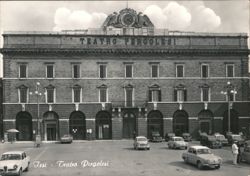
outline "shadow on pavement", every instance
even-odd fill
[[[176,166],[176,167],[180,167],[181,169],[185,169],[194,171],[198,171],[199,169],[194,165],[188,164],[183,161],[176,161],[178,162],[173,162],[169,163],[169,165]],[[204,170],[213,170],[215,169],[206,168],[201,169]]]

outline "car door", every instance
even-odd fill
[[[28,164],[28,162],[27,157],[25,153],[22,153],[22,168],[25,169],[27,168]]]
[[[193,148],[189,148],[188,152],[187,153],[187,159],[188,163],[192,163],[193,158],[192,160],[193,156]]]

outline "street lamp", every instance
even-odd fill
[[[225,86],[226,90],[227,91],[221,91],[221,95],[222,94],[227,96],[228,106],[228,132],[231,132],[231,126],[230,122],[231,124],[230,120],[231,122],[230,113],[230,99],[231,95],[235,96],[233,95],[237,94],[237,91],[236,91],[234,86],[229,82],[227,82],[227,86]]]
[[[41,141],[40,125],[39,121],[40,117],[39,119],[40,113],[40,108],[39,99],[41,95],[42,97],[42,93],[40,91],[40,82],[36,82],[36,88],[34,92],[29,92],[30,95],[34,95],[33,94],[37,96],[37,123],[36,136],[35,141],[37,146],[39,146]]]

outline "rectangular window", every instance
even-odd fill
[[[101,90],[100,88],[100,97],[99,98],[100,102],[107,102],[107,89],[102,88]]]
[[[46,68],[46,77],[49,78],[54,78],[54,65],[47,65]]]
[[[54,103],[54,89],[47,89],[47,93],[46,91],[47,95],[47,103]]]
[[[152,102],[160,102],[161,100],[161,90],[150,90],[152,95],[152,99],[151,97]]]
[[[80,78],[80,65],[78,64],[74,64],[73,67],[73,78]]]
[[[206,64],[202,64],[201,67],[201,76],[202,78],[206,78],[209,77],[209,66]]]
[[[133,105],[133,89],[132,88],[128,88],[127,90],[126,88],[126,101],[125,99],[126,103],[126,107],[132,107]]]
[[[210,97],[209,88],[202,88],[201,91],[202,89],[202,93],[201,97],[202,97],[201,101],[206,102],[210,101]]]
[[[100,70],[99,74],[100,78],[106,78],[107,77],[106,66],[107,65],[100,65],[99,69],[100,68],[99,72]]]
[[[125,77],[128,78],[132,78],[133,76],[133,69],[132,65],[126,65],[125,68]]]
[[[179,90],[174,90],[174,101],[180,102],[187,101],[187,90],[185,89],[177,89]]]
[[[229,77],[234,77],[234,64],[227,64],[226,67],[226,76]]]
[[[19,88],[20,98],[19,102],[22,103],[27,103],[27,89],[23,88],[21,88],[20,90]]]
[[[178,65],[180,64],[176,65],[176,77],[184,77],[184,65]]]
[[[22,78],[27,78],[27,65],[26,64],[22,64],[20,65],[19,66],[19,77]]]
[[[159,76],[159,68],[158,70],[159,66],[157,65],[152,65],[151,68],[151,77],[153,77],[154,78]]]
[[[74,99],[73,102],[76,103],[80,103],[81,102],[80,98],[81,100],[81,89],[79,88],[75,88],[74,90],[73,88],[74,97],[73,95]]]

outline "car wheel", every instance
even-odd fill
[[[188,161],[186,157],[183,158],[185,163],[188,163]]]
[[[186,151],[187,147],[186,145],[185,149]]]
[[[147,148],[147,150],[150,150],[150,148]]]
[[[30,163],[28,163],[28,165],[26,169],[25,170],[27,173],[29,171],[29,167]]]
[[[219,164],[216,168],[216,169],[220,169],[220,165]]]
[[[199,168],[201,170],[203,167],[201,162],[199,160],[197,163],[198,170]]]
[[[18,176],[22,176],[22,169],[21,167],[18,173]]]

